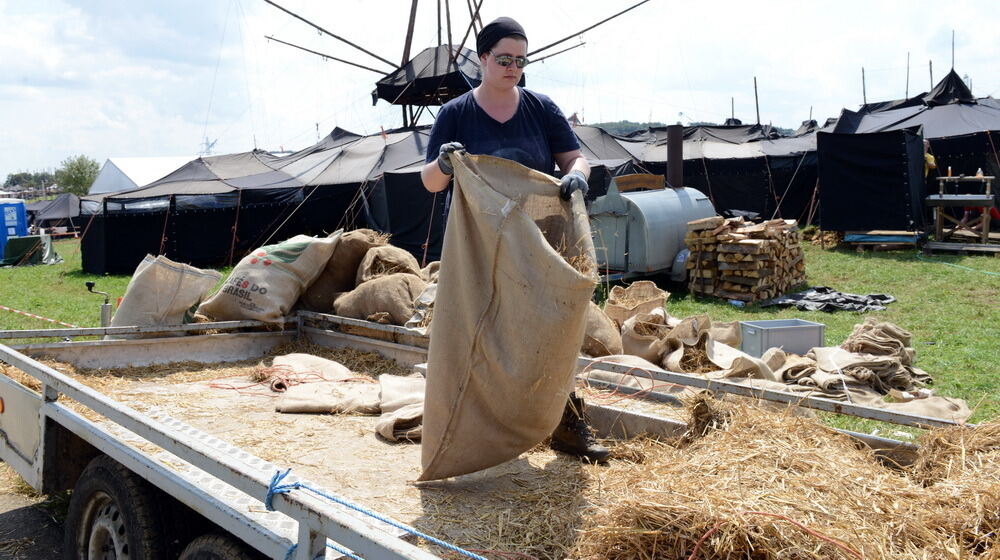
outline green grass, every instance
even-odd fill
[[[920,258],[914,250],[858,253],[848,248],[832,250],[804,244],[809,285],[825,285],[841,291],[853,293],[889,293],[898,299],[884,311],[869,313],[913,332],[917,366],[932,374],[938,394],[966,399],[976,410],[971,421],[979,422],[1000,416],[1000,275],[1000,257],[943,255]],[[0,304],[84,327],[99,326],[99,307],[103,299],[86,291],[84,281],[96,281],[98,290],[110,292],[113,299],[124,295],[130,276],[96,276],[81,272],[78,240],[57,241],[56,249],[65,261],[57,265],[0,269]],[[740,309],[720,300],[700,298],[678,293],[672,296],[667,307],[672,315],[681,317],[705,312],[719,321],[789,318],[800,318],[826,324],[825,344],[838,345],[867,314],[846,312],[824,313],[750,306]],[[56,325],[0,310],[0,329],[48,329]],[[869,424],[853,419],[838,418],[831,423],[851,429],[865,429]],[[974,269],[968,270],[943,263]]]

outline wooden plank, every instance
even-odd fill
[[[1000,253],[1000,245],[989,245],[974,243],[929,242],[928,242],[924,246],[925,249],[934,250],[957,251],[970,251],[981,252]]]

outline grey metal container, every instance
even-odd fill
[[[742,338],[741,350],[752,356],[759,357],[770,348],[778,347],[787,352],[801,355],[807,353],[810,349],[824,344],[825,325],[800,319],[778,319],[772,320],[740,321]]]
[[[714,208],[706,195],[692,188],[661,189],[642,192],[619,193],[614,182],[606,195],[595,200],[589,208],[590,221],[599,267],[623,272],[648,273],[670,270],[679,251],[685,248],[684,237],[688,221],[716,215]]]

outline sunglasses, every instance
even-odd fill
[[[523,68],[529,63],[528,58],[523,56],[501,55],[497,55],[491,50],[490,52],[493,56],[496,63],[502,67],[507,67],[514,63],[518,69]]]

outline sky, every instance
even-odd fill
[[[261,0],[31,0],[0,0],[0,179],[12,172],[54,170],[66,158],[83,154],[103,163],[108,157],[198,156],[209,142],[212,155],[260,148],[272,151],[301,149],[338,126],[362,134],[401,126],[401,110],[382,101],[372,106],[371,92],[380,74],[310,54],[266,39],[266,35],[387,72],[393,67],[324,34]],[[720,122],[730,115],[731,101],[743,122],[755,122],[754,82],[757,78],[761,122],[794,129],[811,114],[819,122],[862,104],[862,66],[868,102],[904,97],[909,54],[909,96],[930,89],[929,60],[936,82],[951,68],[951,32],[955,33],[955,71],[969,79],[976,96],[1000,96],[1000,42],[994,37],[1000,18],[993,1],[909,1],[768,2],[651,0],[645,4],[550,51],[581,43],[577,48],[526,67],[527,87],[551,96],[567,115],[576,113],[586,124],[605,121]],[[275,0],[278,4],[396,64],[401,60],[410,6],[408,0]],[[635,0],[483,0],[482,17],[486,21],[505,14],[523,23],[529,38],[529,51],[572,34],[633,4]],[[420,0],[412,54],[438,43],[437,0]],[[450,0],[453,42],[460,43],[470,20],[467,0]]]

